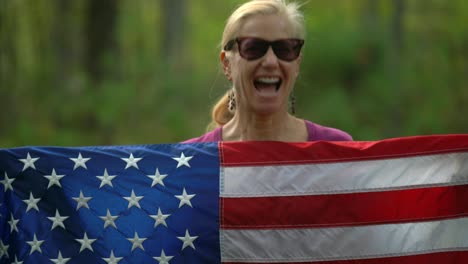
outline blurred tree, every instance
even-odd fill
[[[405,0],[393,0],[393,12],[390,25],[391,27],[391,37],[390,35],[391,46],[389,50],[390,54],[389,59],[389,77],[390,86],[393,91],[393,95],[390,101],[390,106],[389,121],[386,125],[386,129],[385,133],[389,136],[398,136],[404,131],[404,119],[403,114],[405,102],[401,99],[405,98],[406,87],[402,87],[404,84],[401,79],[400,75],[402,66],[402,58],[404,45],[405,23],[404,25],[405,7]]]
[[[380,1],[376,0],[367,0],[364,5],[364,11],[363,15],[365,26],[368,29],[376,30],[378,26],[379,11],[378,6]]]
[[[165,62],[172,66],[183,63],[183,47],[185,47],[184,38],[186,32],[185,27],[186,25],[187,5],[185,0],[161,0],[162,24],[162,38],[161,53]]]
[[[71,1],[55,1],[56,6],[56,11],[54,15],[57,20],[54,24],[55,28],[53,30],[54,45],[54,49],[56,52],[56,63],[57,69],[55,74],[56,78],[56,85],[62,85],[68,82],[70,78],[71,68],[70,70],[72,60],[69,40],[71,39],[69,35],[71,25],[69,21],[71,10]]]
[[[224,78],[219,66],[219,42],[225,21],[233,9],[246,0],[133,0],[88,0],[78,1],[56,0],[0,0],[0,147],[36,144],[57,145],[160,143],[173,142],[201,134],[209,118],[209,105],[231,85]],[[468,95],[468,1],[464,0],[355,0],[351,1],[305,1],[303,6],[308,30],[299,79],[296,86],[298,116],[348,131],[358,140],[370,140],[398,136],[439,133],[468,133]]]
[[[14,87],[15,76],[14,65],[12,56],[14,55],[14,46],[10,38],[14,37],[14,30],[12,29],[11,16],[7,16],[10,10],[7,1],[0,1],[0,99],[3,111],[0,112],[0,138],[6,137],[8,131],[7,124],[11,124],[12,118],[14,115],[12,108],[13,104],[13,95],[11,87]],[[10,112],[7,114],[3,112]]]
[[[98,81],[102,79],[104,73],[103,56],[108,52],[113,50],[114,38],[114,30],[117,17],[117,6],[120,1],[112,0],[101,0],[97,1],[93,0],[88,0],[88,8],[87,12],[88,16],[86,27],[87,43],[86,67],[90,75],[92,81]]]
[[[394,48],[397,52],[397,54],[400,54],[403,46],[404,40],[404,18],[406,6],[405,0],[393,0],[394,9],[393,16],[392,27],[392,31],[393,35],[392,36]]]

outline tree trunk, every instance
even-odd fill
[[[393,42],[395,51],[400,54],[403,48],[404,38],[404,22],[405,4],[404,0],[394,0],[394,10],[392,22],[392,30],[393,38],[391,38],[395,41]]]
[[[16,18],[10,14],[16,11],[12,7],[12,3],[4,0],[0,0],[0,92],[1,108],[3,109],[0,114],[0,137],[8,137],[8,133],[16,128],[14,126],[18,113],[21,109],[20,104],[22,98],[15,96],[17,94],[18,72],[16,54],[17,44],[17,34],[15,27]]]
[[[90,77],[92,81],[97,82],[101,80],[104,73],[103,56],[114,47],[114,30],[116,18],[117,7],[119,2],[115,0],[89,0],[88,13],[88,17],[86,26],[87,42],[87,52],[85,64]]]
[[[70,50],[71,48],[69,40],[70,40],[70,24],[68,19],[70,14],[70,1],[55,1],[57,6],[55,16],[54,31],[53,44],[56,54],[56,69],[55,76],[56,87],[64,87],[69,88],[68,82],[70,77],[72,64],[74,63],[73,59],[71,58],[71,54]]]
[[[391,24],[391,44],[392,46],[390,50],[390,80],[392,83],[394,92],[395,92],[392,102],[391,107],[393,110],[391,113],[389,125],[387,129],[387,136],[391,137],[401,135],[404,123],[404,116],[405,88],[402,87],[403,83],[401,77],[401,58],[404,48],[404,28],[405,0],[393,0],[393,10],[394,8]]]
[[[378,27],[378,7],[379,1],[377,0],[367,0],[366,4],[365,5],[363,13],[364,27],[366,31],[366,33],[370,33],[371,34],[376,33],[376,31]]]
[[[162,46],[161,44],[162,51],[161,53],[165,61],[169,66],[173,66],[181,64],[183,57],[184,38],[186,21],[186,0],[161,0],[162,19],[163,23]]]

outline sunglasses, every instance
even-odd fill
[[[299,57],[301,49],[305,41],[301,39],[282,39],[274,41],[267,41],[262,39],[251,37],[243,37],[241,38],[236,38],[229,41],[224,47],[224,51],[230,51],[233,47],[236,42],[238,45],[239,53],[241,57],[247,60],[255,60],[260,58],[264,56],[267,52],[270,46],[271,46],[274,52],[278,59],[285,61],[293,61]]]

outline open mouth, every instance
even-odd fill
[[[257,91],[263,94],[276,94],[276,92],[280,89],[282,81],[279,77],[261,77],[254,80],[254,85]]]

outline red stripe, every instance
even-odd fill
[[[245,229],[322,227],[360,225],[388,223],[443,219],[468,215],[468,185],[389,191],[343,194],[299,196],[264,197],[244,198],[221,198],[220,204],[221,214],[221,228],[228,229]]]
[[[296,262],[294,263],[309,264],[463,264],[468,263],[468,251],[454,251],[450,252],[444,252],[424,254],[407,256],[391,257],[387,257],[367,259],[344,260],[330,261],[306,262]],[[260,263],[254,262],[221,262],[227,264],[264,264],[264,262]],[[273,262],[276,264],[283,264],[290,263],[292,262]]]
[[[421,136],[388,139],[379,141],[365,142],[354,141],[340,142],[331,142],[323,141],[299,143],[273,142],[266,141],[252,142],[248,144],[244,142],[220,142],[221,162],[222,166],[264,165],[297,164],[329,162],[359,160],[364,160],[403,157],[422,155],[437,154],[456,152],[464,152],[468,151],[468,134],[461,134],[459,135]]]

